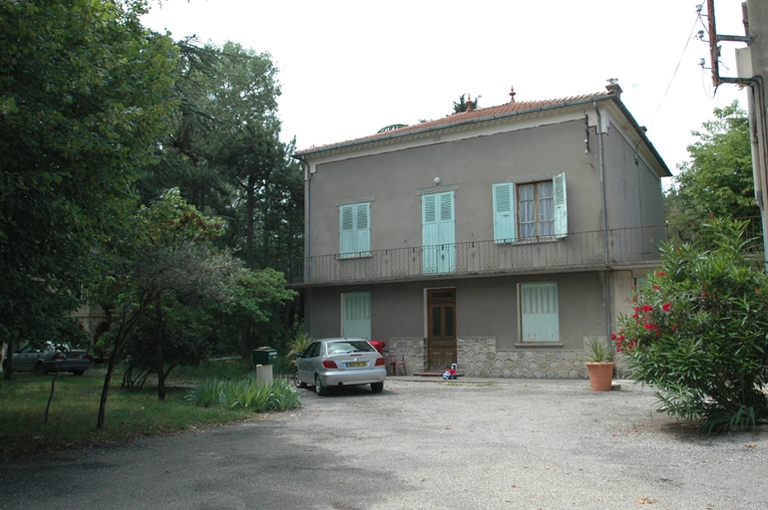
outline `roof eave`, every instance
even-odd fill
[[[667,177],[673,175],[662,158],[648,138],[644,130],[637,122],[615,93],[581,98],[571,101],[567,101],[489,116],[457,121],[419,129],[409,129],[400,133],[396,132],[368,138],[353,140],[295,152],[292,157],[303,161],[306,157],[328,152],[404,138],[471,125],[478,124],[549,111],[568,107],[590,105],[602,101],[613,101],[625,116],[659,163]]]

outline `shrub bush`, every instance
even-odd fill
[[[204,407],[220,406],[226,409],[249,409],[257,413],[286,410],[293,409],[299,405],[299,395],[297,390],[284,378],[275,379],[272,385],[267,385],[257,380],[255,375],[251,374],[245,378],[238,380],[214,380],[203,383],[188,391],[185,398],[199,406]]]
[[[768,396],[764,391],[768,374],[768,278],[759,261],[746,252],[745,222],[718,220],[709,225],[695,243],[665,244],[662,248],[662,264],[660,270],[648,278],[646,286],[633,294],[634,314],[619,317],[621,329],[613,338],[617,352],[625,354],[633,378],[652,386],[668,414],[697,422],[709,433],[721,433],[735,428],[743,430],[768,422]]]

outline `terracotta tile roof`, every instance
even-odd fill
[[[537,110],[564,107],[576,103],[582,103],[597,99],[602,99],[616,95],[609,91],[605,91],[593,94],[574,96],[558,99],[512,102],[497,106],[475,109],[450,115],[439,119],[408,126],[351,140],[329,144],[297,151],[298,155],[323,151],[339,147],[359,144],[384,139],[403,136],[413,132],[445,128],[457,124],[479,122],[509,115],[520,114]]]

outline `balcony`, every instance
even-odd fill
[[[660,259],[659,246],[667,239],[666,226],[656,226],[608,230],[606,238],[604,231],[573,233],[562,239],[545,238],[499,244],[494,241],[467,242],[448,245],[424,246],[371,251],[356,257],[342,256],[338,254],[324,255],[295,260],[286,267],[277,268],[285,273],[287,282],[296,285],[323,285],[368,282],[379,282],[484,275],[563,271],[627,266],[654,262]]]

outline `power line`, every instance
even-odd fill
[[[684,47],[679,60],[662,98],[649,124],[652,125],[658,113],[666,98],[679,69],[688,47],[691,39],[692,41],[694,31],[701,17],[698,14],[696,18],[692,27],[689,35],[686,39]]]

